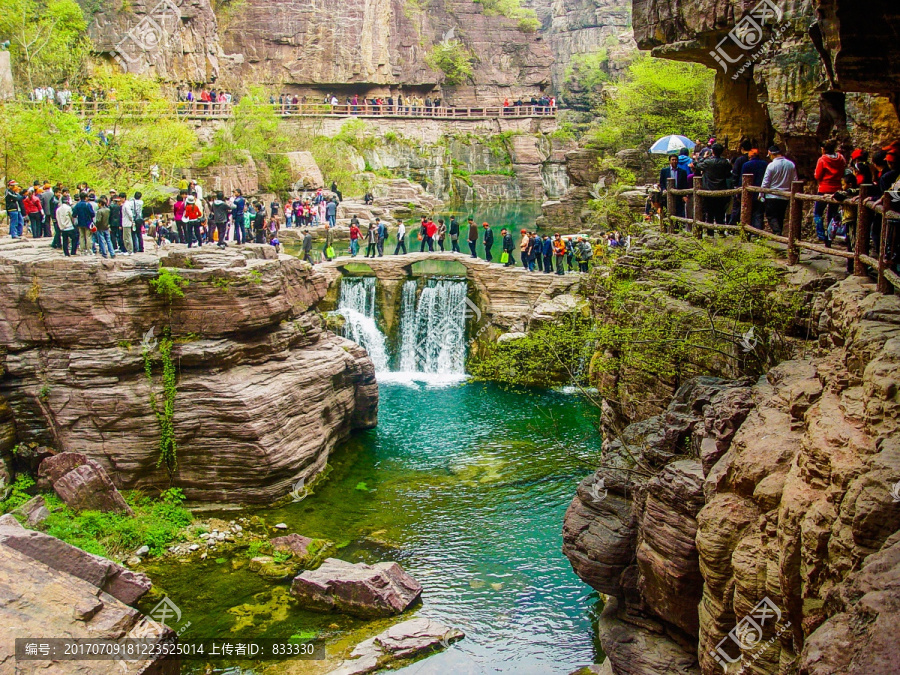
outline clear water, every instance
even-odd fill
[[[409,673],[485,673],[560,674],[602,659],[591,628],[594,612],[599,610],[597,595],[576,577],[561,550],[561,520],[578,482],[595,468],[601,450],[594,409],[575,396],[549,391],[508,391],[491,384],[471,383],[439,387],[382,382],[378,429],[357,434],[332,455],[330,474],[305,501],[261,513],[270,524],[284,521],[292,532],[333,540],[342,546],[335,557],[356,561],[398,560],[424,586],[423,603],[413,614],[436,618],[462,629],[468,637],[446,650],[398,671]],[[379,632],[396,619],[367,622],[338,615],[321,615],[300,610],[287,593],[288,584],[264,580],[245,569],[233,570],[229,560],[147,565],[155,584],[170,595],[191,625],[183,637],[286,637],[299,633],[314,633],[326,640],[330,656],[337,660],[358,642]],[[323,672],[322,663],[298,662],[251,665],[253,672],[280,673]],[[201,662],[186,662],[185,672],[203,672]]]

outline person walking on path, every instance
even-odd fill
[[[583,237],[579,237],[576,247],[579,272],[584,273],[588,273],[589,262],[593,255],[593,251],[589,242]]]
[[[196,241],[198,247],[202,247],[201,220],[202,213],[196,199],[193,195],[189,195],[186,199],[185,215],[187,234],[188,238],[187,243],[188,249],[192,248],[194,242]]]
[[[95,218],[94,224],[97,230],[96,234],[100,252],[103,258],[115,258],[115,251],[110,234],[110,224],[109,219],[110,215],[110,211],[108,207],[108,201],[106,196],[100,196],[98,201],[99,205]]]
[[[528,254],[529,248],[529,238],[527,230],[523,229],[519,231],[521,236],[519,246],[520,254],[520,258],[524,269],[528,272],[529,266]]]
[[[468,227],[467,240],[471,253],[471,258],[477,258],[477,252],[478,230],[477,226],[474,221],[474,218],[470,216],[467,220]]]
[[[847,168],[846,160],[837,151],[837,140],[831,139],[821,143],[821,155],[818,159],[814,174],[818,187],[818,195],[823,196],[830,196],[837,192],[841,191],[841,180]],[[818,240],[830,247],[830,242],[828,238],[828,227],[831,221],[838,218],[838,205],[816,201],[814,207],[814,221]]]
[[[54,236],[51,244],[51,248],[59,248],[59,241],[60,237],[58,227],[55,221],[55,215],[56,209],[59,204],[55,188],[51,187],[49,182],[45,181],[42,192],[39,196],[44,216],[43,227],[43,236],[46,237]]]
[[[377,244],[376,246],[378,257],[383,257],[384,253],[384,245],[388,235],[386,225],[378,218],[376,218]]]
[[[772,160],[766,168],[761,187],[765,189],[772,189],[789,192],[793,182],[797,180],[797,172],[794,163],[783,156],[780,149],[776,144],[769,148],[769,156]],[[789,198],[778,195],[766,194],[764,212],[771,231],[776,235],[781,235],[789,202]]]
[[[330,199],[325,206],[325,216],[329,225],[332,227],[336,227],[336,214],[338,203],[336,198]]]
[[[679,190],[688,189],[688,183],[687,172],[679,167],[678,155],[669,155],[669,166],[660,171],[659,186],[661,197],[664,204],[668,185],[668,178],[675,178],[675,189]],[[685,217],[685,210],[686,196],[675,196],[676,214],[668,214],[680,217]]]
[[[487,222],[483,222],[484,231],[483,240],[485,251],[485,260],[488,262],[492,262],[492,251],[491,251],[494,241],[494,237],[493,232]]]
[[[179,193],[173,205],[173,216],[178,234],[180,243],[187,243],[187,235],[184,220],[184,213],[186,204],[185,199],[187,195],[186,191],[182,190]]]
[[[437,230],[437,240],[440,251],[444,253],[444,244],[446,236],[446,228],[444,219],[438,219]]]
[[[24,197],[21,193],[18,183],[13,179],[8,182],[5,198],[5,206],[8,220],[10,237],[16,239],[23,236],[24,222],[24,212],[23,205]]]
[[[511,267],[515,265],[515,260],[513,254],[514,248],[513,239],[509,231],[505,227],[501,231],[502,240],[501,241],[501,248],[502,254],[505,254],[507,259],[503,266],[507,267]]]
[[[79,200],[72,209],[74,222],[78,230],[79,244],[81,248],[81,255],[87,255],[90,251],[90,232],[94,219],[94,211],[87,201],[87,194],[82,191],[79,195]]]
[[[367,245],[366,258],[375,257],[378,238],[377,230],[373,223],[369,223],[366,237]]]
[[[223,192],[217,191],[211,206],[211,210],[212,220],[216,228],[218,241],[217,240],[217,247],[222,248],[227,248],[226,237],[228,220],[231,210],[224,198]]]
[[[427,245],[429,252],[434,252],[434,243],[438,229],[436,224],[435,224],[430,216],[425,223],[425,236],[424,240]]]
[[[110,232],[113,248],[116,252],[122,254],[126,253],[123,237],[123,231],[122,222],[123,216],[122,205],[125,199],[125,193],[111,194],[109,206],[110,216],[109,215],[110,227]]]
[[[748,151],[748,159],[742,165],[742,175],[752,175],[752,184],[756,187],[761,187],[768,165],[766,161],[759,156],[759,150],[752,148]],[[760,230],[764,229],[765,202],[760,200],[760,194],[756,193],[752,193],[751,226]],[[739,222],[740,219],[739,215],[735,222]]]
[[[244,218],[246,202],[240,189],[234,189],[231,202],[232,208],[232,222],[234,230],[233,237],[233,241],[237,244],[241,244],[246,243],[246,239],[244,229]]]
[[[333,232],[330,226],[326,224],[325,229],[325,239],[322,251],[325,260],[329,261],[333,259],[332,251],[334,238],[333,236]]]
[[[555,233],[553,241],[553,252],[555,260],[556,274],[562,276],[564,273],[563,262],[566,251],[565,244],[562,240],[560,233]]]
[[[62,249],[65,257],[75,256],[77,245],[77,234],[75,228],[69,196],[64,196],[62,202],[56,212],[56,220],[60,228]]]
[[[712,146],[712,157],[708,157],[700,162],[700,168],[702,172],[702,182],[704,190],[724,190],[729,188],[729,179],[732,173],[732,167],[730,162],[721,156],[724,150],[722,145],[715,142]],[[707,222],[719,224],[725,224],[725,213],[730,197],[707,197],[702,200],[707,213]]]
[[[303,260],[313,265],[313,261],[311,256],[312,244],[312,237],[309,230],[304,230],[304,235],[302,244],[303,256]]]
[[[132,200],[126,201],[123,207],[123,236],[130,235],[132,243],[132,249],[128,249],[134,253],[144,252],[142,229],[144,224],[143,209],[142,192],[135,192]]]
[[[397,243],[395,248],[394,255],[398,255],[402,247],[404,256],[407,252],[405,240],[406,232],[406,227],[402,220],[398,223],[397,239]]]
[[[460,249],[458,243],[460,231],[460,227],[455,215],[451,217],[449,227],[449,232],[451,243],[451,252],[460,253]]]
[[[34,187],[29,187],[23,202],[23,208],[28,221],[29,229],[31,230],[32,238],[41,238],[43,235],[43,224],[44,216],[43,209],[40,198],[36,193]]]
[[[350,251],[351,257],[356,257],[359,247],[359,239],[361,238],[362,234],[358,224],[351,222],[350,231],[349,230],[350,246]]]
[[[544,274],[550,274],[552,270],[553,245],[549,235],[544,235],[542,243],[543,267]]]

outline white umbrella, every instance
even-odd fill
[[[682,148],[686,148],[690,151],[694,148],[696,144],[685,136],[677,135],[669,135],[661,138],[652,145],[649,151],[652,154],[667,154],[678,153]]]

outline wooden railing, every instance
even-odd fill
[[[557,107],[528,105],[518,106],[438,107],[413,106],[404,102],[404,106],[360,104],[355,106],[344,104],[334,106],[323,103],[256,103],[257,108],[270,109],[282,117],[326,117],[331,116],[350,117],[425,118],[446,120],[504,118],[556,117]],[[159,103],[143,101],[78,101],[69,103],[61,108],[87,118],[101,115],[133,117],[159,116],[162,111]],[[231,103],[182,102],[172,102],[172,113],[192,119],[226,119],[232,117],[235,104]],[[48,102],[28,102],[29,106],[54,105]]]
[[[793,181],[790,192],[752,186],[753,175],[743,175],[741,188],[722,190],[702,190],[702,177],[694,176],[692,189],[675,189],[675,178],[668,178],[666,193],[667,218],[663,220],[665,231],[672,233],[678,224],[682,224],[699,239],[707,231],[740,231],[787,245],[788,264],[798,264],[800,249],[853,260],[853,275],[867,276],[867,267],[877,271],[878,292],[889,293],[892,288],[900,290],[900,275],[888,267],[888,248],[900,218],[900,213],[890,210],[891,197],[886,193],[881,199],[868,198],[873,185],[861,185],[859,195],[841,203],[830,197],[802,193],[804,182]],[[853,250],[844,251],[801,239],[804,204],[815,202],[851,206],[855,211],[856,233]],[[753,193],[777,196],[788,200],[788,205],[784,227],[788,236],[778,235],[752,226]],[[735,225],[710,223],[703,220],[703,199],[712,197],[740,197],[740,223]],[[870,228],[873,213],[883,215],[877,258],[870,255]],[[685,212],[693,217],[680,217],[676,215],[677,197],[689,197]]]

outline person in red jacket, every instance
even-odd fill
[[[430,252],[434,252],[434,241],[437,230],[437,226],[430,216],[425,223],[425,242]]]
[[[359,240],[361,236],[361,232],[357,224],[352,222],[349,233],[350,239],[350,249],[351,257],[355,257],[358,251],[359,244]]]
[[[28,219],[33,238],[38,238],[43,236],[43,208],[40,200],[34,188],[32,187],[28,189],[26,196],[23,201],[23,206],[26,217]]]
[[[822,153],[817,163],[814,176],[818,184],[818,195],[832,195],[841,190],[841,180],[847,168],[846,160],[837,151],[837,140],[831,139],[822,143],[821,148]],[[818,239],[828,245],[830,244],[827,237],[827,227],[831,220],[838,218],[838,205],[821,202],[816,202],[814,209],[814,220]]]

